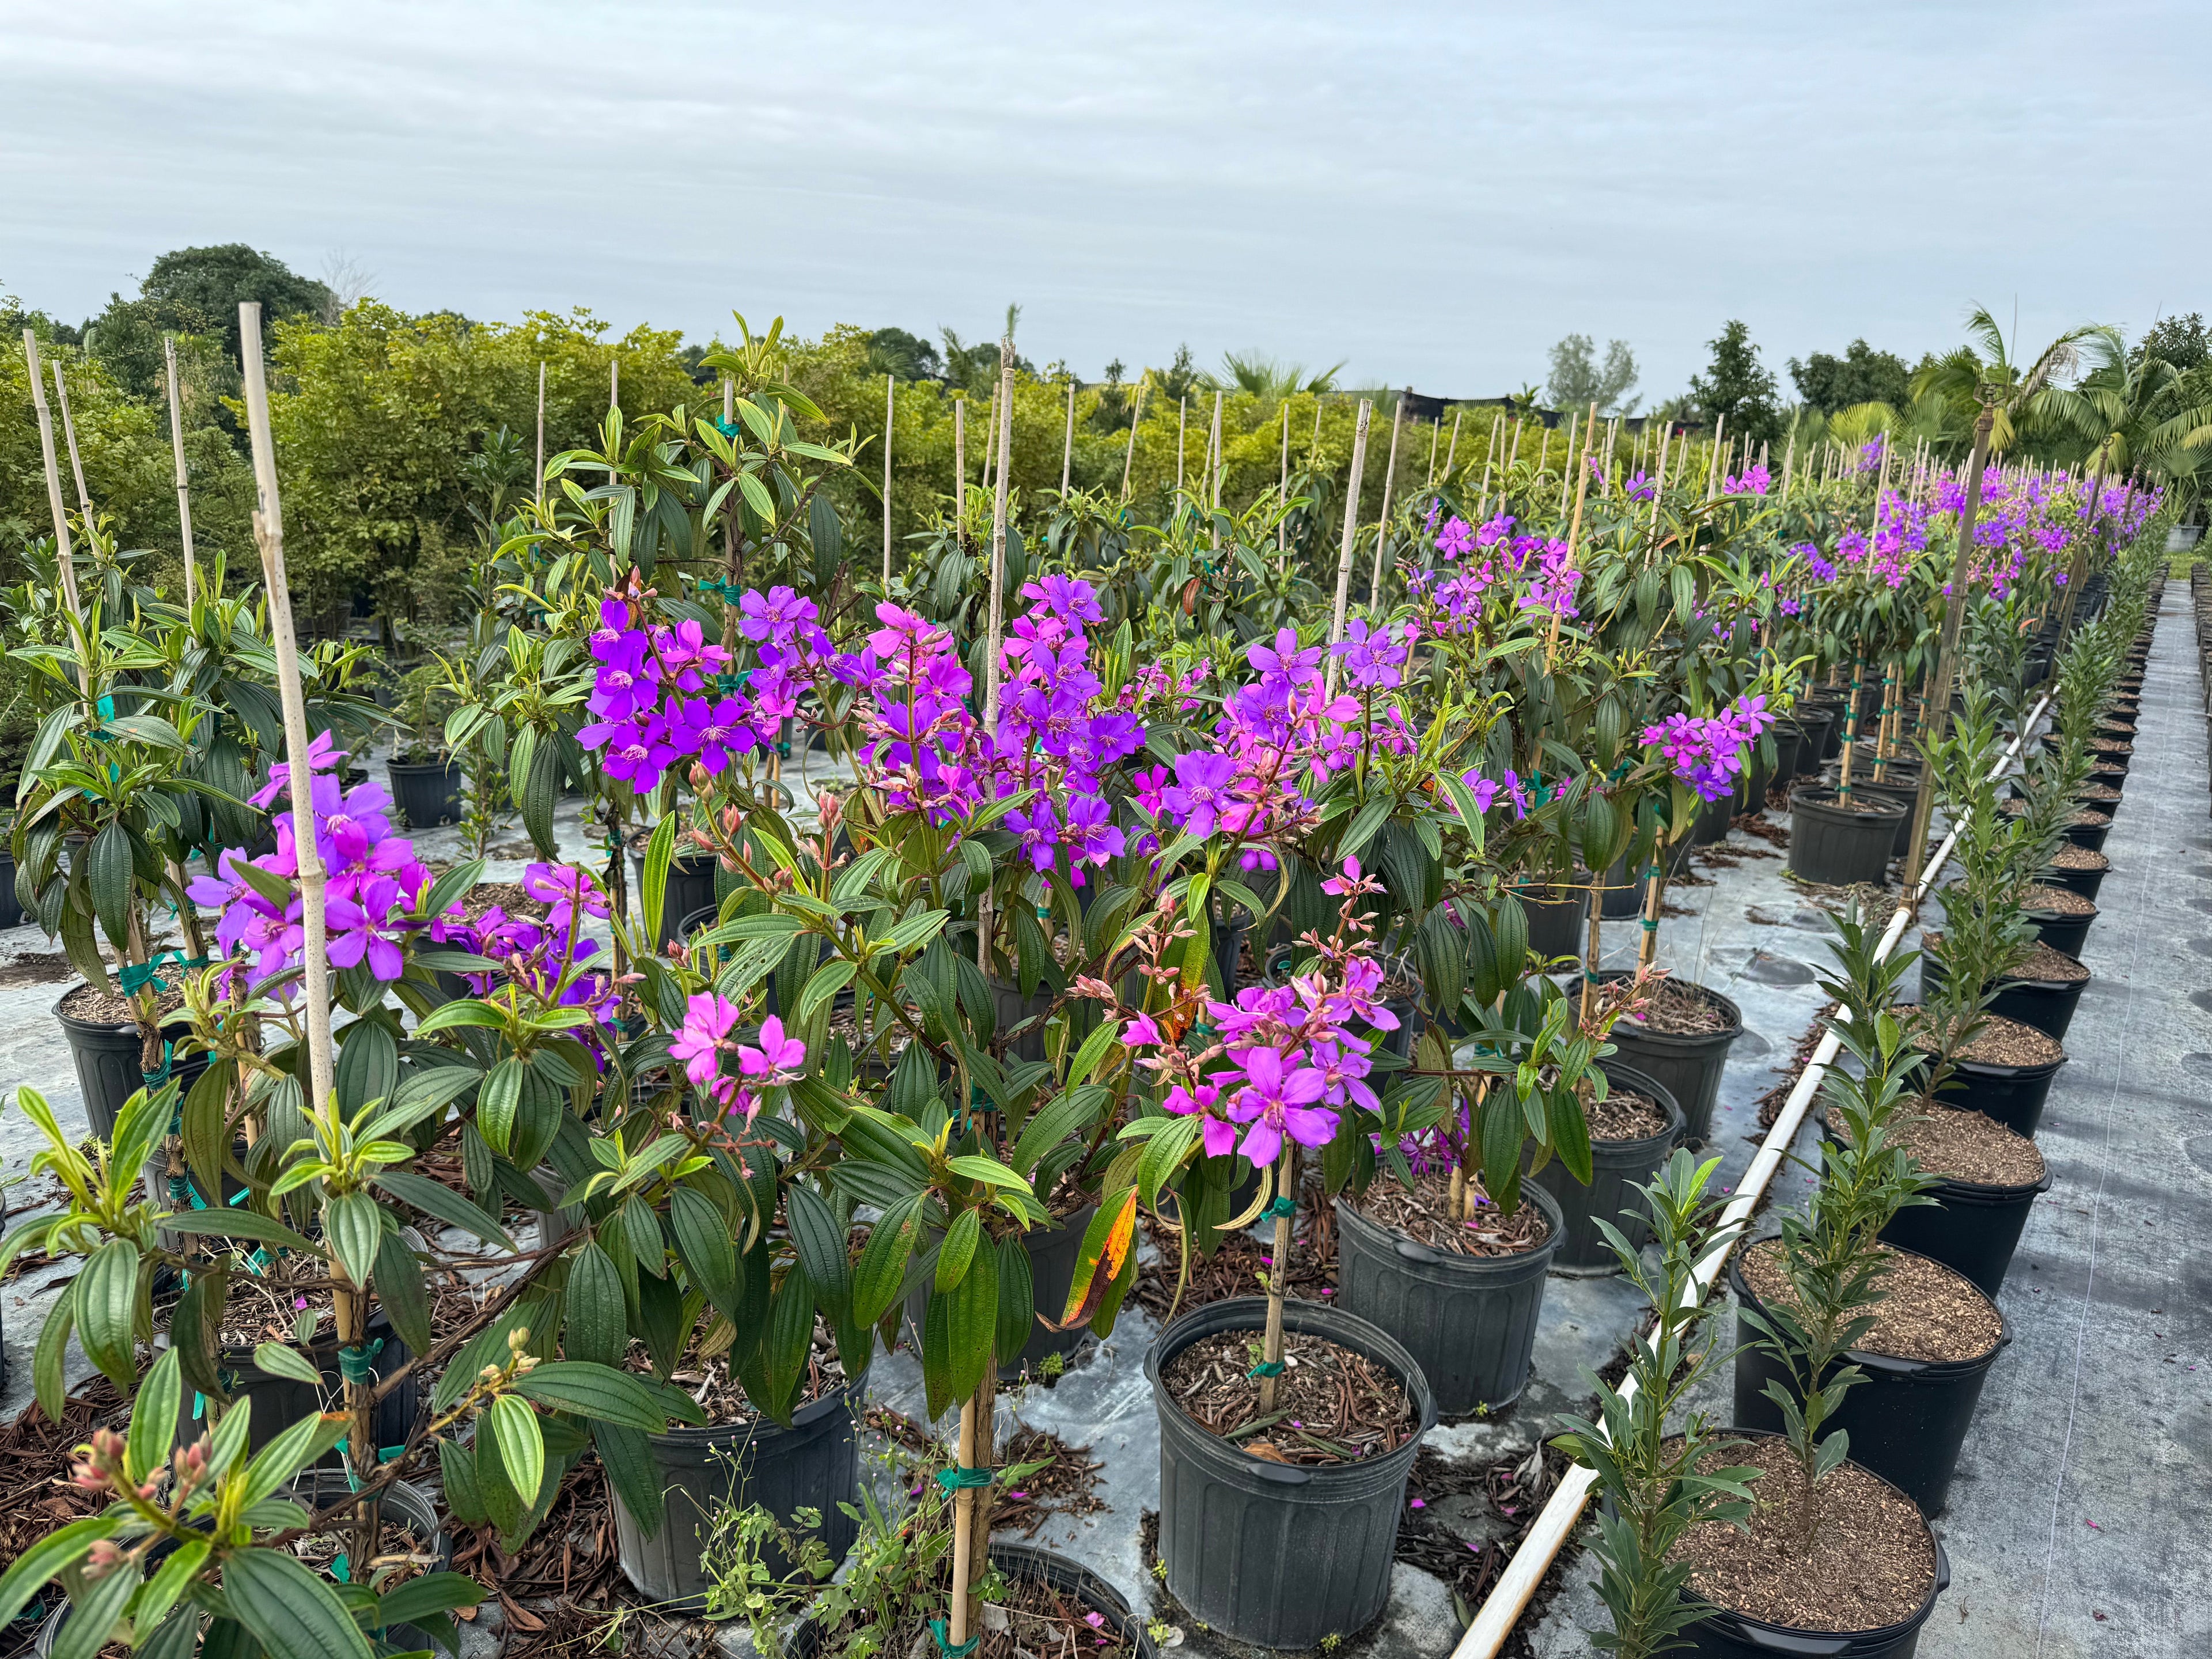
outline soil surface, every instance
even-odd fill
[[[1732,1029],[1730,1019],[1710,991],[1693,983],[1667,977],[1653,981],[1640,1009],[1624,1017],[1626,1022],[1656,1034],[1686,1036],[1709,1035]]]
[[[1136,1643],[1118,1634],[1111,1620],[1088,1607],[1071,1591],[1061,1590],[1039,1579],[1007,1579],[1002,1601],[986,1603],[981,1627],[971,1633],[978,1644],[971,1659],[1115,1659],[1136,1651]],[[867,1651],[900,1658],[910,1653],[933,1655],[937,1650],[923,1626],[899,1623],[887,1634],[872,1626],[854,1626],[849,1620],[845,1629],[823,1639],[817,1650],[827,1659],[836,1659],[855,1641],[866,1641]]]
[[[2065,888],[2041,885],[2027,887],[2021,895],[2021,902],[2024,909],[2030,913],[2052,913],[2065,916],[2094,915],[2099,912],[2095,902],[2084,896]]]
[[[2021,981],[2070,984],[2085,981],[2091,977],[2090,970],[2080,962],[2039,939],[2024,961],[2002,977],[2005,981]]]
[[[1881,1280],[1881,1299],[1875,1310],[1873,1327],[1856,1346],[1860,1351],[1927,1363],[1963,1362],[1979,1358],[1996,1346],[2003,1328],[1994,1304],[1961,1274],[1928,1258],[1884,1248],[1892,1266]],[[1753,1246],[1742,1255],[1742,1275],[1761,1301],[1786,1301],[1791,1293],[1783,1271],[1779,1241],[1771,1239]]]
[[[1802,798],[1809,803],[1826,808],[1846,811],[1861,816],[1902,816],[1905,809],[1897,802],[1856,795],[1846,799],[1825,790],[1802,792]]]
[[[1310,1333],[1285,1333],[1285,1370],[1278,1379],[1274,1411],[1262,1414],[1259,1407],[1261,1380],[1247,1375],[1261,1358],[1263,1333],[1256,1330],[1218,1332],[1196,1341],[1170,1359],[1161,1373],[1161,1386],[1195,1423],[1257,1458],[1282,1464],[1326,1465],[1357,1461],[1389,1451],[1414,1433],[1419,1424],[1406,1391],[1386,1368],[1349,1348]]]
[[[1752,1486],[1759,1499],[1747,1534],[1723,1522],[1708,1522],[1691,1530],[1670,1558],[1692,1565],[1691,1588],[1716,1605],[1783,1627],[1826,1632],[1880,1630],[1909,1618],[1919,1610],[1935,1583],[1935,1548],[1929,1528],[1909,1498],[1849,1462],[1831,1473],[1815,1490],[1817,1520],[1809,1552],[1799,1540],[1803,1529],[1796,1462],[1780,1437],[1763,1437],[1741,1444],[1707,1467],[1756,1467],[1765,1472]]]
[[[1968,1185],[1997,1188],[2026,1187],[2043,1180],[2045,1163],[2033,1142],[1981,1114],[1934,1104],[1900,1115],[1893,1129],[1896,1139],[1908,1149],[1922,1168]]]
[[[1623,1142],[1644,1139],[1664,1133],[1672,1121],[1656,1099],[1626,1089],[1614,1089],[1600,1103],[1584,1102],[1590,1138],[1595,1141]]]
[[[1985,1064],[2019,1066],[2053,1064],[2067,1058],[2062,1043],[2037,1028],[2002,1016],[1988,1013],[1980,1030],[1960,1051],[1957,1058]],[[1923,1052],[1934,1052],[1934,1033],[1930,1029],[1912,1029],[1913,1042]],[[1897,1005],[1893,1011],[1911,1025],[1922,1011],[1913,1005]]]
[[[2100,851],[2068,843],[2057,848],[2051,860],[2051,866],[2058,869],[2089,872],[2109,870],[2111,866],[2109,858]]]
[[[84,984],[71,989],[62,1000],[61,1011],[70,1018],[84,1023],[112,1025],[134,1024],[138,1013],[136,1000]],[[156,1020],[165,1018],[184,1006],[182,992],[172,989],[156,995]]]
[[[1474,1219],[1455,1220],[1450,1211],[1450,1183],[1449,1172],[1426,1171],[1418,1174],[1411,1193],[1395,1178],[1380,1175],[1354,1206],[1363,1216],[1432,1248],[1473,1256],[1511,1255],[1540,1245],[1548,1236],[1548,1223],[1536,1206],[1524,1199],[1511,1218],[1502,1217],[1476,1182]]]
[[[744,1422],[758,1413],[722,1355],[729,1346],[726,1323],[710,1311],[698,1325],[668,1380],[703,1409],[708,1425],[719,1427]],[[806,1365],[794,1389],[790,1407],[794,1412],[844,1387],[848,1382],[832,1334],[818,1317]],[[642,1344],[632,1343],[629,1368],[643,1376],[652,1370]]]

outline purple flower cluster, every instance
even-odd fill
[[[687,758],[712,775],[726,770],[735,755],[761,747],[752,702],[744,696],[710,693],[712,679],[728,665],[728,655],[720,645],[706,641],[699,623],[688,619],[673,628],[641,622],[647,600],[641,595],[628,600],[610,592],[600,602],[601,625],[591,637],[589,650],[598,665],[587,707],[596,719],[579,730],[578,739],[586,750],[603,751],[603,770],[641,796],[652,793],[672,766]]]
[[[429,939],[501,963],[503,972],[464,974],[473,994],[481,998],[508,983],[545,1003],[589,1009],[601,1027],[611,1025],[619,998],[611,963],[604,973],[586,969],[600,955],[598,943],[580,935],[585,917],[605,919],[610,915],[609,900],[593,877],[580,866],[534,862],[526,868],[522,884],[528,897],[548,908],[542,918],[494,907],[471,919],[458,902],[428,923]]]
[[[1764,463],[1757,463],[1747,467],[1742,475],[1724,477],[1723,486],[1723,493],[1732,495],[1765,495],[1769,493],[1772,481],[1770,471]]]
[[[1747,750],[1777,719],[1766,709],[1764,696],[1742,696],[1717,715],[1703,717],[1678,713],[1644,730],[1643,745],[1658,748],[1677,778],[1694,789],[1703,801],[1714,802],[1731,794]]]
[[[433,877],[408,840],[391,835],[390,795],[374,781],[343,790],[337,770],[344,757],[326,731],[313,740],[308,762],[312,780],[309,795],[318,853],[326,872],[325,902],[329,962],[342,969],[366,963],[379,981],[397,980],[404,970],[401,918],[413,911]],[[244,982],[227,981],[233,991],[251,991],[305,962],[304,907],[295,886],[280,906],[242,875],[248,866],[290,885],[298,880],[298,850],[289,810],[275,817],[276,852],[251,860],[241,849],[224,850],[216,861],[216,875],[196,877],[186,890],[193,902],[218,910],[216,938],[225,956],[246,958]],[[267,784],[251,799],[265,810],[290,797],[292,767],[277,762]]]
[[[687,1000],[685,1018],[668,1044],[671,1057],[684,1062],[686,1078],[728,1116],[742,1116],[749,1125],[760,1109],[763,1091],[790,1085],[803,1074],[807,1053],[804,1042],[787,1035],[779,1017],[771,1015],[762,1023],[756,1044],[738,1042],[730,1035],[739,1016],[739,1006],[717,993],[696,994]],[[734,1077],[723,1071],[723,1054],[733,1055],[738,1070]]]

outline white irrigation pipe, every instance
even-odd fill
[[[1578,1520],[1595,1484],[1595,1472],[1577,1464],[1566,1474],[1455,1649],[1450,1659],[1495,1659]],[[1721,1230],[1741,1236],[1796,1136],[1827,1067],[1841,1046],[1832,1024],[1822,1037],[1721,1218]],[[1901,900],[1879,943],[1875,960],[1885,960],[1903,937],[1917,905],[1941,872],[1955,844],[1959,830],[1954,824]],[[2050,704],[2048,693],[2038,703],[1990,771],[1991,781],[2002,775]],[[1706,1297],[1729,1257],[1726,1250],[1716,1253],[1698,1270],[1692,1288],[1692,1306]],[[1625,1398],[1633,1395],[1633,1377],[1625,1380],[1620,1391]]]

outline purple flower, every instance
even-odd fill
[[[1178,756],[1175,763],[1176,783],[1162,793],[1164,807],[1179,821],[1184,831],[1202,840],[1212,835],[1221,812],[1232,803],[1231,792],[1237,771],[1236,763],[1226,756],[1199,751]]]
[[[1309,1066],[1285,1072],[1284,1059],[1271,1048],[1255,1048],[1243,1054],[1239,1062],[1248,1082],[1229,1109],[1232,1120],[1249,1125],[1237,1149],[1254,1165],[1270,1165],[1280,1155],[1285,1136],[1308,1148],[1326,1145],[1335,1134],[1338,1114],[1314,1106],[1327,1089],[1324,1073]]]

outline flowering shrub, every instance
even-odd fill
[[[1747,695],[1735,701],[1717,715],[1700,717],[1678,712],[1644,730],[1641,741],[1646,748],[1656,748],[1674,775],[1706,802],[1718,801],[1734,793],[1735,775],[1742,770],[1745,754],[1778,718],[1767,710],[1764,696]]]

